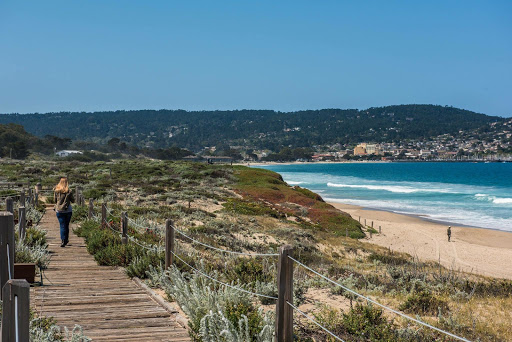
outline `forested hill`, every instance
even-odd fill
[[[217,146],[221,144],[238,145],[277,150],[282,146],[307,147],[315,145],[356,143],[363,141],[372,141],[377,142],[407,139],[426,138],[447,133],[456,133],[460,130],[474,129],[503,119],[456,108],[431,105],[396,105],[398,106],[376,107],[363,110],[349,109],[345,110],[339,109],[310,110],[291,112],[279,112],[268,110],[205,111],[163,110],[147,110],[96,112],[90,113],[80,112],[73,113],[67,112],[40,114],[8,114],[0,115],[0,123],[15,123],[22,124],[28,132],[41,137],[49,134],[62,137],[100,142],[105,142],[114,137],[120,138],[124,142],[141,146],[162,147],[175,145],[193,150],[197,150],[205,146]]]

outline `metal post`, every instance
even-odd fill
[[[88,218],[91,219],[92,219],[94,214],[94,210],[93,199],[91,199],[93,198],[89,199],[89,205]]]
[[[13,214],[14,212],[14,203],[13,198],[9,197],[7,197],[6,200],[6,211],[7,211]]]
[[[3,341],[29,342],[30,290],[30,284],[24,279],[13,279],[8,281],[2,289],[3,305],[1,336]]]
[[[122,244],[127,244],[128,240],[128,236],[127,234],[128,228],[128,219],[127,212],[122,212],[121,216],[122,232]]]
[[[278,300],[276,306],[276,342],[293,342],[293,308],[288,303],[293,304],[293,261],[287,256],[292,256],[293,248],[291,245],[286,245],[281,247],[279,251],[278,272]]]
[[[379,234],[381,234],[381,226],[379,224]]]
[[[25,236],[26,228],[26,209],[24,206],[20,206],[18,209],[18,215],[19,229],[18,233],[21,240],[24,240]]]
[[[173,261],[174,257],[172,253],[174,253],[174,246],[175,232],[172,220],[168,219],[166,222],[166,237],[165,244],[166,242],[165,255],[165,269],[168,269],[173,263]]]
[[[14,218],[13,213],[7,212],[0,212],[0,288],[3,288],[7,281],[13,277],[14,273],[14,257],[15,245],[14,222]],[[2,297],[1,290],[0,292],[0,298]]]

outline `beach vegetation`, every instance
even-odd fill
[[[280,246],[290,243],[294,248],[294,258],[346,287],[431,324],[461,335],[471,340],[489,341],[512,340],[508,312],[512,312],[512,280],[494,279],[446,267],[369,243],[366,237],[368,229],[302,188],[289,186],[274,172],[237,166],[151,160],[121,160],[84,163],[76,161],[25,161],[20,165],[0,164],[7,180],[15,179],[40,181],[45,188],[51,188],[63,173],[94,196],[95,219],[88,220],[86,207],[74,206],[75,232],[85,238],[88,250],[99,264],[123,267],[130,277],[138,277],[165,292],[169,300],[176,301],[189,319],[193,340],[210,342],[224,330],[226,340],[264,340],[273,329],[272,312],[275,299],[247,296],[234,289],[229,290],[194,272],[191,266],[223,282],[253,292],[273,297],[277,297],[276,258],[230,255],[191,241],[189,237],[216,248],[245,253],[277,253]],[[297,266],[294,271],[294,303],[345,340],[404,341],[423,341],[442,340],[443,336],[399,319],[375,306],[371,307],[355,295]],[[173,275],[163,270],[164,259],[165,223],[168,218],[188,238],[176,232],[175,251],[179,257],[174,260]],[[300,341],[326,341],[330,338],[321,329],[301,319],[295,322],[295,336]],[[26,244],[35,249],[46,244],[43,233],[28,228]],[[123,211],[129,212],[128,244],[122,245],[120,216]],[[96,217],[104,200],[109,208],[108,226],[101,226]],[[16,255],[27,260],[35,256],[24,250]],[[171,288],[174,282],[182,283],[178,288]],[[321,307],[312,303],[325,303]]]

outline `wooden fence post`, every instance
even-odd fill
[[[276,306],[276,342],[293,342],[293,309],[287,302],[293,304],[293,261],[287,256],[292,256],[293,248],[290,244],[280,247],[279,253],[278,270],[278,298]]]
[[[107,213],[106,207],[106,203],[105,201],[102,205],[101,210],[101,225],[102,227],[106,225],[106,211]]]
[[[33,199],[32,195],[33,196],[32,190],[30,187],[28,190],[28,203],[31,204],[33,203]]]
[[[29,342],[29,327],[30,315],[29,311],[30,305],[30,284],[24,279],[12,279],[7,282],[2,289],[3,297],[2,329],[1,333],[2,341]]]
[[[82,187],[78,187],[78,201],[80,206],[86,205],[85,204],[85,203],[83,195],[83,189]]]
[[[20,206],[18,209],[18,213],[19,231],[19,236],[22,241],[25,237],[26,227],[26,209],[24,206]]]
[[[172,220],[168,219],[166,221],[166,230],[165,251],[165,269],[168,269],[173,263],[173,261],[174,257],[172,253],[174,253],[174,246],[175,232]]]
[[[7,197],[6,200],[6,211],[7,211],[13,214],[14,212],[14,203],[13,198],[9,197]]]
[[[13,277],[14,273],[14,257],[15,245],[14,222],[14,218],[13,213],[7,212],[0,212],[0,289]],[[2,297],[1,290],[0,292],[0,298]]]
[[[79,186],[76,186],[75,189],[75,200],[77,203],[77,205],[80,205],[79,200]]]
[[[20,206],[25,206],[25,192],[26,191],[22,190],[19,195],[19,200]]]
[[[128,240],[128,234],[127,236],[128,228],[128,216],[126,210],[124,213],[123,211],[121,215],[122,233],[122,244],[127,244]]]
[[[93,198],[89,199],[89,206],[88,215],[88,219],[92,219],[94,214],[94,210],[93,199],[91,199]]]
[[[381,226],[379,224],[379,234],[381,234]]]

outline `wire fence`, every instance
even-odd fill
[[[181,235],[185,237],[195,243],[207,248],[221,252],[230,254],[248,256],[261,256],[266,257],[275,256],[279,256],[279,254],[275,253],[248,253],[232,251],[219,248],[203,243],[187,235],[182,231],[175,227],[173,227],[177,233],[178,232]]]
[[[334,338],[339,341],[345,342],[344,340],[337,336],[308,315],[292,304],[290,302],[286,301],[286,302],[289,306],[300,314],[319,327],[324,331]]]
[[[191,237],[184,232],[173,225],[173,229],[179,234],[183,236],[191,241],[196,244],[198,244],[204,247],[224,253],[236,255],[247,256],[256,257],[254,256],[268,257],[272,257],[279,256],[279,253],[252,253],[240,252],[223,249],[209,245]],[[163,228],[157,226],[156,228],[150,227],[145,227],[138,224],[132,219],[128,218],[128,221],[142,229],[146,230],[163,229]],[[121,217],[113,214],[113,212],[107,209],[108,214],[117,218],[121,218]]]
[[[175,257],[186,265],[197,273],[215,282],[220,284],[245,293],[252,295],[269,299],[277,300],[278,298],[277,297],[269,296],[266,295],[253,292],[237,287],[221,281],[195,268],[185,261],[175,253],[171,251],[171,252]]]
[[[164,252],[165,248],[163,246],[159,245],[149,245],[126,233],[127,239],[133,243],[144,249],[157,252]],[[109,227],[112,231],[121,236],[124,234],[120,231],[116,230],[110,223],[110,222],[106,221],[105,223],[107,227]],[[118,216],[110,215],[116,217]]]
[[[320,277],[330,283],[337,286],[354,295],[386,310],[400,316],[405,319],[453,338],[462,341],[471,342],[467,339],[459,336],[412,317],[392,308],[378,302],[351,289],[325,276],[301,262],[291,256],[287,256],[290,260],[314,274]],[[209,279],[214,282],[219,284],[257,297],[261,297],[278,301],[278,297],[270,296],[246,290],[237,286],[221,281],[194,267],[187,262],[173,251],[170,251],[171,254],[192,270],[198,274]],[[281,255],[277,253],[252,253],[238,252],[219,248],[202,242],[193,238],[173,225],[173,229],[179,234],[191,241],[191,242],[202,246],[209,249],[228,254],[255,257],[253,256],[273,257]],[[321,329],[326,333],[338,341],[346,342],[324,326],[319,323],[313,318],[288,301],[285,302],[295,311]],[[128,235],[129,240],[143,248],[154,251],[165,251],[164,247],[160,246],[148,246],[134,237]],[[115,230],[107,221],[107,226],[115,232],[121,234],[118,230]],[[107,209],[108,214],[117,218],[118,216],[114,215],[113,212]],[[143,230],[148,228],[138,225]],[[132,224],[136,221],[131,220]]]
[[[366,296],[362,295],[351,289],[323,275],[290,256],[288,258],[316,275],[333,284],[342,288],[346,291],[351,293],[356,296],[374,304],[386,310],[396,314],[406,319],[426,327],[437,331],[448,336],[452,337],[461,341],[470,342],[469,340],[446,331],[438,328],[425,322],[419,320],[409,316],[401,312],[387,306],[379,303]]]

